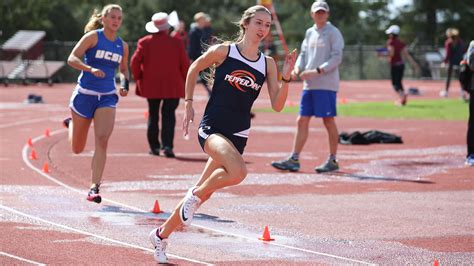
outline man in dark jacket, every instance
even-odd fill
[[[203,51],[207,50],[207,46],[211,45],[212,29],[210,25],[211,19],[209,15],[203,12],[199,12],[194,15],[194,19],[195,23],[192,24],[189,34],[189,43],[188,54],[192,62],[202,55]],[[203,78],[203,73],[200,73],[200,81],[204,86],[209,95],[209,97],[211,93],[211,89],[209,87],[205,78]]]
[[[170,27],[168,23],[168,14],[161,12],[153,15],[152,20],[146,24],[146,30],[151,34],[139,39],[137,48],[131,59],[131,68],[133,76],[136,81],[136,94],[147,99],[148,103],[148,122],[147,137],[150,149],[150,154],[159,156],[161,147],[166,157],[175,157],[173,150],[173,143],[176,120],[175,111],[179,104],[179,99],[184,97],[184,89],[185,81],[189,65],[189,61],[182,41],[169,36],[168,32]],[[162,117],[161,146],[159,139],[159,110],[162,102],[161,113]]]

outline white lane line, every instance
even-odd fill
[[[154,250],[149,248],[145,248],[141,246],[124,242],[96,234],[85,231],[68,226],[43,219],[39,217],[30,215],[14,209],[0,204],[0,209],[11,212],[24,217],[44,223],[58,227],[81,234],[86,235],[110,242],[120,245],[132,248],[138,249],[152,253],[154,253]],[[174,258],[188,261],[201,264],[210,265],[209,263],[204,262],[179,256],[167,253],[167,255]]]
[[[36,265],[41,265],[41,266],[45,265],[45,264],[31,260],[24,258],[16,256],[15,255],[4,252],[1,252],[0,250],[0,256],[5,256],[15,259],[25,262],[30,263]]]
[[[27,154],[29,146],[25,145],[22,151],[22,157],[27,166],[42,176],[56,184],[67,189],[80,194],[85,195],[88,191],[74,188],[45,173],[41,170],[33,166],[29,160]],[[103,198],[103,201],[107,202],[133,210],[148,213],[148,212],[138,208],[124,204],[111,200]],[[208,263],[199,261],[191,259],[168,253],[167,254],[171,257],[188,261],[193,262],[204,264],[210,264]],[[66,129],[60,129],[50,133],[50,137],[61,133],[68,130]],[[46,137],[44,136],[39,136],[31,140],[34,143]],[[64,225],[55,224],[57,223],[47,221],[37,217],[38,219],[47,223],[54,224],[61,227]],[[153,252],[153,250],[140,247],[142,249],[147,250]],[[69,228],[73,230],[81,231],[79,229]],[[88,235],[90,233],[84,232]],[[97,237],[102,238],[98,236],[98,234]],[[122,242],[126,244],[128,243]]]
[[[85,192],[75,188],[74,188],[46,174],[41,170],[37,168],[32,165],[28,158],[28,151],[29,147],[26,143],[22,151],[22,157],[27,166],[47,179],[65,188],[75,192],[78,193],[82,193]],[[50,137],[51,136],[62,133],[63,131],[67,131],[67,129],[60,129],[62,130],[58,130],[51,132],[50,133]],[[34,138],[33,137],[32,142],[33,144],[38,141],[45,137],[43,136],[39,136]]]
[[[29,149],[28,145],[24,145],[22,152],[22,156],[23,160],[27,166],[45,178],[58,185],[72,191],[77,193],[83,195],[87,194],[87,190],[82,190],[72,187],[45,173],[40,169],[33,166],[29,160],[28,155],[28,149]],[[111,203],[128,208],[134,210],[147,213],[147,211],[132,206],[117,202],[108,199],[102,198],[104,202],[105,201]],[[49,136],[53,136],[68,130],[66,129],[62,129],[51,132]],[[44,136],[39,136],[32,139],[32,144],[46,137]]]
[[[287,245],[274,242],[264,242],[265,244],[277,246],[294,250],[300,251],[317,255],[322,256],[329,257],[337,259],[344,260],[349,262],[353,262],[361,264],[370,265],[376,265],[376,264],[349,258],[335,255],[327,253],[310,250]],[[192,226],[199,227],[197,228],[205,229],[220,233],[222,234],[231,235],[235,237],[243,238],[249,240],[253,242],[261,242],[263,241],[258,241],[257,239],[228,232],[199,225],[192,224]]]
[[[40,122],[47,121],[54,119],[57,119],[54,117],[49,117],[47,118],[40,118],[36,119],[24,120],[16,122],[11,123],[3,124],[0,125],[0,129],[16,126],[23,125],[27,124]],[[59,118],[60,117],[56,118],[59,119]]]
[[[312,254],[344,260],[350,262],[352,262],[369,265],[374,265],[373,263],[367,262],[345,257],[335,255],[327,253],[319,252],[278,243],[272,242],[265,242],[266,244],[300,251]],[[26,144],[23,149],[22,156],[24,161],[27,165],[29,167],[38,173],[42,176],[55,183],[66,188],[78,193],[82,194],[86,194],[88,192],[77,189],[69,186],[60,181],[53,177],[43,172],[39,169],[34,167],[29,161],[27,153],[29,147]],[[250,237],[220,230],[209,227],[193,224],[191,226],[223,234],[245,239],[254,242],[262,242],[255,238],[255,239]],[[130,209],[136,211],[145,213],[149,213],[149,211],[115,201],[104,198],[101,199],[106,202],[107,202]],[[51,131],[51,135],[55,135],[67,130],[63,129],[52,132]],[[39,136],[33,139],[32,138],[33,143],[42,139],[46,136]]]

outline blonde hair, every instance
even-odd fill
[[[98,29],[102,26],[102,18],[108,15],[111,11],[111,10],[116,9],[120,11],[122,11],[122,9],[119,5],[115,4],[111,4],[104,6],[101,12],[98,11],[98,9],[94,9],[93,13],[90,18],[84,29],[84,33],[90,32],[90,31]]]
[[[250,21],[255,15],[258,12],[266,12],[270,16],[271,20],[273,19],[270,11],[265,7],[261,5],[254,5],[256,6],[249,7],[242,15],[241,19],[237,22],[235,24],[239,26],[239,34],[237,38],[233,42],[237,43],[242,40],[245,34],[245,29],[244,25],[248,25]],[[209,86],[212,87],[214,82],[215,73],[216,65],[212,65],[208,70],[203,72],[203,78],[207,81]],[[224,41],[214,37],[214,43],[228,44],[233,43],[230,41]],[[209,45],[207,48],[211,47]]]

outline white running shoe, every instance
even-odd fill
[[[199,208],[201,201],[198,196],[194,195],[192,192],[195,188],[191,188],[187,193],[181,206],[179,212],[181,220],[184,225],[190,225],[192,221],[195,211]]]
[[[442,90],[439,92],[439,96],[443,98],[449,97],[448,96],[448,91],[444,90]]]
[[[149,235],[149,239],[151,243],[155,249],[154,256],[155,261],[156,261],[161,264],[166,264],[168,261],[168,259],[165,252],[166,251],[167,241],[164,239],[160,239],[156,234],[156,233],[158,229],[157,227],[156,229],[152,230]]]
[[[190,188],[189,188],[187,192],[185,197],[188,197],[189,195],[189,197],[193,195],[194,190],[198,188],[198,186],[194,186]]]
[[[474,166],[474,154],[470,154],[466,159],[465,164],[468,166]]]

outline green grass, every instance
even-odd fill
[[[371,118],[394,119],[409,119],[432,120],[468,120],[468,114],[469,104],[459,99],[438,99],[436,100],[409,100],[408,104],[402,107],[394,105],[393,101],[387,102],[371,102],[338,104],[338,116],[349,117],[364,117]],[[282,112],[287,113],[292,113],[297,114],[299,110],[299,106],[292,106],[288,107],[285,107]],[[272,111],[271,108],[255,110],[257,111],[268,112]]]

